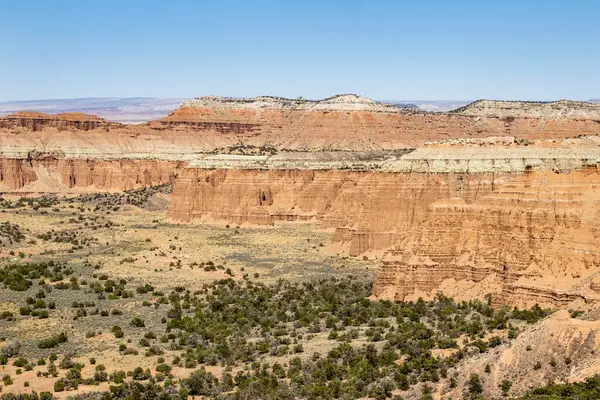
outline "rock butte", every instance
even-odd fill
[[[600,104],[561,101],[552,103],[479,101],[449,113],[434,114],[399,108],[354,95],[341,95],[318,101],[264,97],[238,99],[209,96],[188,101],[165,118],[140,125],[122,125],[84,114],[48,114],[24,112],[0,118],[0,190],[14,192],[60,192],[128,189],[166,183],[175,183],[168,216],[171,221],[190,223],[219,220],[226,222],[271,225],[281,221],[318,221],[335,232],[333,246],[354,256],[381,256],[381,266],[373,289],[376,297],[401,301],[443,293],[463,300],[491,295],[495,304],[559,306],[587,310],[600,300],[600,257],[598,221],[600,194]]]

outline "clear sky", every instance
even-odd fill
[[[478,98],[544,100],[567,98],[581,100],[600,97],[600,0],[476,0],[389,0],[212,1],[154,0],[0,0],[0,100],[15,100],[83,97],[191,97],[210,94],[233,96],[277,95],[291,97],[321,98],[340,93],[356,93],[377,99],[449,100]]]

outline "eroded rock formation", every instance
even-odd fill
[[[374,289],[375,296],[400,301],[433,296],[438,293],[466,299],[491,295],[496,303],[530,306],[537,303],[553,307],[571,305],[584,307],[600,300],[600,293],[592,280],[600,270],[600,255],[594,223],[600,211],[600,175],[597,167],[600,151],[597,147],[554,149],[528,147],[519,149],[435,148],[398,154],[377,153],[364,163],[359,156],[321,155],[297,153],[267,157],[237,156],[210,156],[193,162],[180,176],[175,185],[169,216],[173,221],[192,222],[220,220],[230,223],[273,224],[278,221],[319,220],[324,227],[335,229],[334,240],[354,256],[387,249]]]
[[[320,220],[326,228],[336,228],[336,241],[346,244],[351,255],[358,255],[368,251],[383,249],[393,244],[402,233],[425,220],[429,205],[439,199],[460,196],[468,203],[491,191],[494,179],[486,174],[437,175],[433,174],[403,174],[368,171],[310,170],[286,169],[256,170],[222,169],[218,170],[187,168],[180,175],[175,184],[169,217],[175,221],[196,222],[207,220],[220,220],[237,224],[244,223],[270,225],[278,221]]]
[[[494,399],[503,397],[500,387],[502,381],[506,380],[512,383],[510,391],[511,396],[518,396],[547,382],[576,382],[598,373],[598,351],[600,351],[600,320],[571,319],[567,310],[561,310],[524,331],[509,344],[505,344],[468,358],[459,364],[460,375],[455,389],[445,383],[438,386],[437,390],[441,399],[454,399],[463,397],[467,379],[472,373],[479,374],[484,380],[483,390],[485,397]],[[490,367],[490,372],[483,375],[486,366]]]
[[[579,102],[564,100],[549,102],[504,101],[484,100],[477,101],[453,111],[453,113],[472,116],[479,116],[503,118],[538,118],[544,120],[574,119],[579,120],[600,120],[600,104],[588,102]]]
[[[479,101],[450,113],[426,113],[381,103],[356,95],[341,95],[318,101],[269,97],[242,99],[209,96],[186,102],[166,118],[139,125],[125,125],[109,122],[98,117],[79,113],[49,114],[30,112],[20,112],[0,119],[0,131],[18,133],[27,141],[27,132],[54,134],[58,132],[62,145],[49,142],[45,151],[80,145],[82,131],[91,140],[87,142],[102,148],[129,148],[142,153],[152,144],[175,153],[206,152],[237,146],[269,147],[279,150],[335,150],[380,150],[418,147],[427,142],[463,138],[481,138],[505,136],[529,140],[600,134],[600,108],[597,104],[569,102],[542,103]],[[106,132],[110,132],[111,141],[106,142]]]
[[[40,159],[0,159],[0,190],[4,191],[37,192],[56,192],[86,190],[113,191],[120,191],[164,184],[173,182],[181,169],[185,166],[185,162],[155,160],[88,160],[58,159],[49,157]]]
[[[418,112],[380,103],[355,95],[343,95],[319,101],[294,100],[269,97],[260,97],[249,99],[238,99],[215,97],[204,97],[184,103],[181,108],[162,120],[149,124],[156,129],[179,126],[223,135],[238,133],[244,142],[256,146],[269,145],[279,149],[322,150],[365,150],[402,148],[418,146],[426,142],[457,138],[482,138],[492,136],[511,136],[530,139],[551,138],[599,133],[600,129],[598,106],[590,103],[584,111],[567,113],[550,113],[551,107],[523,112],[516,112],[522,105],[503,102],[477,102],[456,113],[436,114]]]
[[[48,114],[37,112],[23,111],[0,118],[0,128],[9,129],[13,129],[24,128],[25,130],[38,131],[48,128],[55,128],[59,130],[73,129],[87,131],[97,129],[102,129],[106,131],[112,128],[118,128],[123,126],[122,124],[108,121],[97,116],[80,113],[70,113]]]
[[[510,178],[493,191],[468,204],[459,199],[443,200],[430,205],[427,219],[415,228],[386,255],[374,288],[375,295],[400,301],[418,296],[427,297],[439,292],[460,298],[467,298],[476,294],[480,297],[491,294],[497,303],[531,306],[536,303],[554,307],[566,306],[575,302],[592,304],[600,300],[600,292],[594,282],[600,272],[600,232],[597,223],[600,213],[600,170],[595,166],[565,173],[550,171],[533,171]]]
[[[267,145],[279,149],[308,150],[362,150],[393,149],[420,146],[426,142],[460,138],[483,138],[493,136],[510,136],[523,139],[559,138],[569,136],[596,134],[600,132],[600,107],[596,104],[565,101],[550,103],[479,101],[451,113],[438,114],[419,112],[381,103],[355,95],[342,95],[318,101],[264,97],[242,99],[207,96],[183,103],[182,107],[161,120],[149,123],[150,128],[159,130],[172,129],[183,131],[190,130],[212,134],[228,140],[236,136],[244,143],[255,146]]]
[[[190,223],[219,220],[232,223],[273,224],[279,221],[315,220],[334,232],[334,242],[351,255],[386,252],[375,287],[375,295],[400,301],[441,292],[459,298],[493,296],[494,302],[527,305],[537,302],[553,306],[590,304],[598,300],[600,263],[596,241],[598,166],[600,159],[600,105],[569,102],[540,103],[479,101],[453,112],[436,114],[404,109],[354,95],[342,95],[318,101],[264,97],[248,99],[205,97],[190,101],[164,119],[130,127],[83,114],[19,113],[0,119],[0,190],[30,192],[94,190],[121,190],[176,181],[168,216],[171,220]]]

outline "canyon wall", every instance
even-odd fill
[[[164,184],[173,182],[181,169],[185,166],[186,162],[147,160],[83,160],[47,157],[39,159],[0,159],[0,190],[14,192],[74,192],[83,190],[120,191]]]
[[[484,116],[504,118],[539,118],[543,120],[563,120],[568,119],[600,121],[600,107],[598,103],[582,102],[563,100],[551,102],[504,101],[488,100],[479,100],[451,112],[457,114],[475,116]]]
[[[248,223],[252,224],[271,225],[278,221],[292,221],[315,220],[323,221],[323,227],[336,229],[336,241],[347,245],[351,255],[358,255],[368,251],[379,250],[390,246],[407,230],[425,220],[430,204],[442,198],[459,197],[469,203],[491,191],[494,184],[494,177],[487,174],[402,174],[371,171],[315,170],[283,169],[255,170],[187,168],[181,172],[174,186],[172,201],[168,215],[173,221],[196,222],[207,220],[219,220],[234,224]]]
[[[441,293],[460,299],[482,298],[490,294],[495,303],[528,306],[538,303],[547,306],[584,308],[599,301],[600,245],[596,244],[600,232],[594,225],[600,215],[600,172],[597,168],[600,152],[598,148],[449,148],[417,149],[400,154],[345,155],[297,153],[269,157],[247,156],[209,156],[192,162],[177,178],[168,216],[171,220],[192,223],[217,220],[233,224],[245,223],[271,225],[279,221],[314,220],[335,231],[333,240],[352,256],[385,252],[374,288],[374,296],[399,301],[429,298]]]
[[[492,136],[510,136],[515,138],[531,140],[600,134],[600,108],[598,104],[565,101],[544,103],[528,102],[479,101],[450,113],[425,113],[381,103],[356,95],[341,95],[318,101],[269,97],[261,97],[240,99],[209,96],[186,102],[166,118],[147,124],[155,130],[195,131],[201,134],[229,139],[237,137],[244,144],[255,146],[269,146],[280,150],[285,149],[308,151],[319,150],[370,150],[395,149],[420,146],[427,142],[463,138],[484,138]]]
[[[364,151],[401,149],[419,147],[426,143],[457,139],[482,139],[492,137],[511,137],[520,140],[552,139],[600,134],[600,108],[598,104],[562,101],[547,103],[479,101],[449,113],[427,113],[380,103],[360,96],[348,94],[316,101],[270,97],[243,99],[208,96],[185,102],[168,116],[162,119],[139,125],[125,125],[105,120],[96,116],[77,113],[50,114],[22,112],[0,118],[0,136],[3,142],[0,146],[3,151],[20,149],[47,151],[61,150],[67,153],[90,155],[92,153],[141,157],[171,158],[192,157],[197,154],[210,152],[227,153],[234,149],[262,148],[281,151]]]
[[[70,113],[48,114],[37,112],[23,111],[0,118],[0,128],[12,130],[26,130],[35,132],[50,128],[54,128],[58,130],[66,130],[71,129],[87,131],[91,130],[100,129],[106,131],[124,126],[122,124],[108,121],[97,116],[80,113]]]
[[[600,147],[600,105],[562,101],[545,103],[478,101],[453,112],[436,114],[403,109],[354,95],[341,95],[318,101],[264,97],[248,99],[205,97],[186,102],[166,118],[141,125],[122,125],[84,114],[17,113],[0,119],[0,190],[14,192],[59,192],[127,189],[175,182],[168,219],[188,223],[207,221],[272,225],[280,221],[319,221],[322,227],[334,230],[334,243],[352,255],[384,256],[374,289],[374,296],[402,301],[444,293],[462,300],[490,295],[496,304],[567,306],[583,308],[599,300],[600,260],[595,223],[598,219]]]
[[[379,297],[403,301],[421,296],[430,297],[438,293],[465,299],[491,294],[495,303],[525,306],[531,306],[536,303],[553,307],[565,307],[569,305],[584,307],[600,301],[600,291],[594,283],[600,273],[600,231],[597,224],[600,213],[600,170],[595,166],[562,173],[551,171],[533,171],[511,177],[493,191],[468,204],[460,199],[441,200],[430,205],[427,220],[414,228],[385,256],[374,287],[374,294]]]

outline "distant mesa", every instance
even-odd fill
[[[17,128],[18,132],[48,130],[90,131],[98,129],[102,141],[110,130],[115,143],[122,140],[128,147],[133,139],[140,142],[139,146],[151,153],[214,151],[240,145],[256,148],[270,148],[276,151],[363,151],[411,148],[434,143],[446,143],[465,138],[472,140],[505,137],[531,140],[596,135],[600,132],[600,103],[565,101],[541,102],[479,100],[447,112],[429,112],[412,107],[410,102],[404,102],[400,105],[378,101],[355,94],[342,94],[319,100],[265,96],[245,98],[206,96],[180,102],[179,107],[165,116],[139,125],[127,126],[90,114],[72,111],[46,115],[38,110],[14,113],[0,119],[0,128],[9,129]]]
[[[0,118],[0,128],[12,129],[17,128],[22,128],[33,131],[37,131],[46,128],[69,129],[74,129],[87,131],[100,128],[106,130],[123,126],[122,124],[108,121],[95,115],[88,114],[77,112],[69,112],[53,114],[48,114],[35,111],[20,111]]]
[[[34,111],[19,111],[17,112],[6,116],[3,118],[10,119],[52,119],[70,121],[90,121],[107,122],[106,120],[100,117],[95,115],[82,113],[78,112],[68,112],[64,113],[50,114]]]
[[[130,124],[138,124],[165,117],[170,112],[180,106],[181,102],[186,99],[179,98],[101,98],[83,98],[13,101],[6,101],[0,102],[0,117],[14,113],[21,110],[28,110],[53,114],[77,112],[88,114],[98,115],[106,120]]]
[[[222,106],[240,109],[273,109],[295,111],[360,111],[383,112],[398,112],[398,107],[392,104],[381,103],[371,99],[354,94],[342,94],[319,100],[310,100],[299,97],[295,99],[271,96],[262,96],[250,98],[244,98],[209,96],[199,97],[192,100],[183,102],[182,107],[192,107],[196,108],[211,107],[218,107]]]
[[[516,101],[482,100],[478,100],[474,102],[450,112],[463,115],[508,118],[506,117],[518,118],[562,119],[562,118],[586,120],[600,120],[600,104],[589,102],[582,102],[566,100],[562,100],[549,102]]]
[[[419,110],[421,108],[416,104],[410,103],[406,103],[398,102],[400,103],[394,102],[388,102],[399,108]]]

